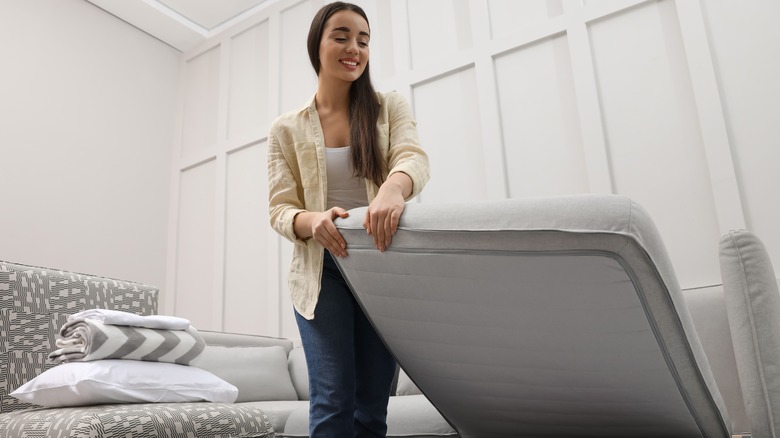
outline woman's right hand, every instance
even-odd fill
[[[346,257],[348,254],[346,250],[346,242],[343,237],[334,224],[334,220],[338,217],[345,218],[349,216],[349,213],[341,207],[334,207],[321,213],[315,213],[311,220],[311,234],[313,239],[319,243],[334,256]]]

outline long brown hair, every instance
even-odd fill
[[[354,169],[354,176],[369,179],[380,187],[385,177],[385,164],[380,152],[377,140],[376,124],[378,119],[380,106],[370,79],[369,62],[366,62],[365,70],[361,76],[351,84],[349,95],[349,106],[348,111],[349,121],[352,165]],[[312,21],[308,36],[307,45],[309,57],[315,72],[319,75],[321,64],[319,52],[323,31],[328,20],[335,13],[344,10],[352,11],[358,14],[368,22],[368,18],[362,8],[353,4],[342,2],[335,2],[323,6],[317,13]]]

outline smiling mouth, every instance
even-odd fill
[[[343,60],[340,61],[340,62],[345,65],[353,67],[357,67],[359,64],[358,62]]]

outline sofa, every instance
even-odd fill
[[[337,260],[356,297],[401,365],[388,414],[389,436],[420,437],[459,436],[465,438],[615,436],[774,437],[780,424],[780,342],[780,301],[774,271],[758,238],[747,231],[734,231],[722,237],[720,258],[724,286],[681,291],[662,242],[647,212],[630,199],[620,196],[583,195],[564,197],[440,205],[409,204],[389,250],[379,253],[361,227],[359,210],[336,224],[349,243],[350,257]],[[81,274],[0,262],[0,437],[35,436],[186,436],[291,437],[308,436],[306,368],[302,350],[289,339],[203,331],[208,351],[200,365],[239,388],[238,403],[192,403],[116,404],[77,408],[41,408],[20,403],[8,393],[53,366],[44,360],[65,314],[96,306],[150,314],[157,313],[157,290],[149,286]]]
[[[44,436],[48,438],[73,437],[193,437],[308,437],[308,394],[307,373],[303,351],[289,339],[208,331],[199,331],[206,344],[203,354],[184,370],[203,369],[238,388],[236,403],[188,402],[166,403],[118,403],[78,406],[87,391],[84,386],[69,385],[69,391],[53,393],[73,406],[45,408],[21,401],[9,394],[24,384],[57,367],[46,357],[53,349],[58,330],[71,315],[82,310],[95,308],[120,310],[141,315],[157,315],[159,292],[157,288],[133,282],[59,270],[0,261],[0,437]],[[411,382],[404,372],[400,371],[388,411],[389,436],[416,437],[458,436],[452,428]],[[103,393],[127,382],[110,381],[92,391]],[[155,390],[170,389],[169,381],[157,384]]]

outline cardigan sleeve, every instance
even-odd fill
[[[293,243],[301,245],[306,245],[305,241],[298,238],[294,232],[293,223],[296,215],[305,211],[299,192],[299,186],[294,176],[279,139],[280,128],[276,122],[272,126],[268,138],[268,152],[267,156],[270,224],[275,231]]]
[[[394,173],[401,172],[409,176],[413,183],[412,192],[405,200],[412,199],[421,192],[430,177],[430,169],[427,155],[420,145],[415,121],[409,103],[399,94],[394,92],[386,94],[385,104],[388,108],[388,126],[390,144],[388,151],[388,177]]]

